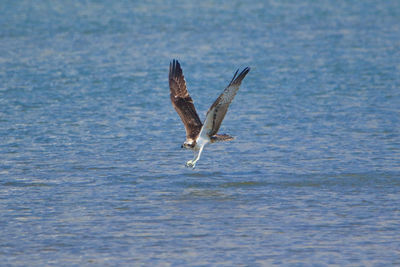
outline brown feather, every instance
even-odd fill
[[[200,132],[202,124],[194,106],[193,101],[188,92],[186,87],[186,83],[184,77],[183,72],[179,63],[177,60],[173,60],[170,64],[169,76],[170,96],[172,104],[175,109],[180,117],[185,127],[187,140],[191,140],[194,141]]]
[[[213,136],[211,136],[210,141],[211,139],[211,143],[217,142],[228,141],[234,140],[234,137],[230,136],[226,134],[217,134]]]

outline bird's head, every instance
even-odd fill
[[[194,148],[196,144],[196,142],[192,140],[186,140],[181,146],[181,148],[190,149],[194,149]]]

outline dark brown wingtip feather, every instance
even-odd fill
[[[237,69],[230,83],[229,84],[229,85],[232,84],[232,83],[236,77],[237,73],[238,73],[239,69]]]
[[[175,97],[179,96],[180,97],[184,97],[188,96],[185,79],[184,78],[183,71],[178,61],[179,60],[173,59],[170,63],[169,79],[169,83],[171,95]]]
[[[181,76],[182,76],[183,72],[181,68],[180,64],[177,59],[173,59],[170,63],[169,78],[177,78]]]
[[[237,70],[230,84],[229,85],[235,84],[240,85],[242,81],[247,74],[250,70],[250,69],[251,68],[247,67],[236,77],[238,71]]]

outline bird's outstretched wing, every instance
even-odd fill
[[[221,94],[215,101],[209,109],[207,113],[203,128],[201,133],[203,136],[203,130],[210,137],[217,133],[224,118],[230,104],[234,98],[240,86],[242,81],[247,74],[251,70],[247,66],[237,77],[238,70],[236,71],[232,80],[226,88]]]
[[[202,125],[201,121],[196,111],[193,101],[188,92],[186,87],[186,83],[184,77],[183,72],[180,65],[178,61],[174,59],[170,64],[169,75],[170,96],[173,106],[179,115],[185,127],[187,140],[195,140],[199,133],[201,129]]]

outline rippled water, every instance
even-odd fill
[[[228,1],[154,1],[150,3],[102,1],[1,1],[0,9],[0,264],[26,266],[139,265],[300,266],[318,265],[387,266],[400,264],[400,5],[398,1]],[[233,142],[213,144],[206,148],[195,170],[185,168],[183,163],[192,158],[192,152],[179,149],[185,137],[184,129],[170,102],[167,78],[169,63],[174,57],[180,59],[190,91],[202,120],[207,109],[231,79],[235,69],[247,66],[251,68],[221,127],[221,131],[237,137]]]

